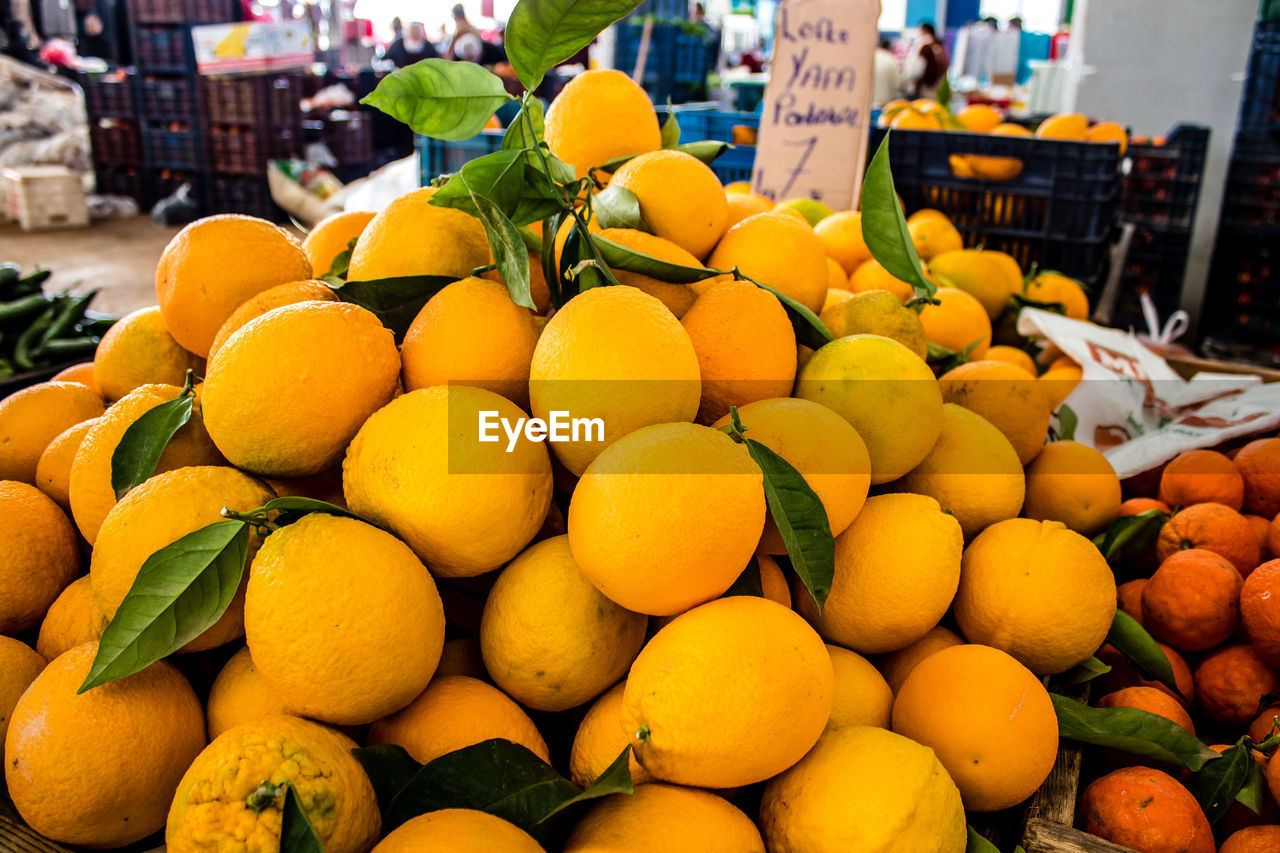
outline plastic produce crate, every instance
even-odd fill
[[[100,195],[111,195],[128,197],[137,200],[141,208],[146,195],[144,188],[145,181],[141,170],[135,166],[114,166],[100,165],[95,170],[95,192]]]
[[[421,184],[425,186],[438,176],[456,173],[466,162],[501,149],[503,138],[503,131],[484,131],[469,139],[450,142],[422,136],[417,136],[416,145],[419,156]]]
[[[259,128],[213,124],[207,130],[209,158],[214,167],[221,173],[251,175],[266,175],[268,152],[265,138],[269,128]]]
[[[185,77],[145,74],[139,84],[144,114],[147,119],[173,121],[191,121],[197,116],[197,107],[192,96],[189,80]]]
[[[119,118],[136,118],[136,103],[134,89],[136,78],[132,73],[95,75],[89,74],[81,75],[80,84],[85,95],[86,112],[91,120],[102,117]]]
[[[1242,130],[1237,134],[1228,173],[1221,225],[1222,230],[1262,229],[1275,231],[1280,236],[1280,129],[1273,131],[1264,130],[1252,131]]]
[[[265,176],[245,177],[239,176],[213,175],[207,179],[204,204],[206,215],[222,213],[239,213],[276,221],[283,220],[283,213],[273,202]]]
[[[1195,215],[1208,147],[1210,131],[1208,127],[1179,124],[1166,134],[1164,144],[1131,143],[1121,168],[1124,174],[1120,207],[1122,220],[1140,225],[1169,230],[1190,231]]]
[[[130,0],[129,8],[133,21],[140,23],[219,23],[233,20],[232,11],[234,7],[225,0]]]
[[[189,30],[185,27],[146,25],[135,26],[136,63],[141,70],[165,73],[186,73],[192,70],[194,57]]]
[[[189,122],[149,122],[144,122],[143,137],[148,164],[153,167],[186,170],[195,170],[201,168],[203,161],[198,130],[194,124]]]
[[[140,165],[142,160],[141,137],[137,120],[110,118],[100,118],[90,124],[89,133],[93,160],[98,163],[113,165]]]
[[[1280,243],[1274,235],[1262,233],[1229,233],[1220,233],[1214,256],[1208,292],[1213,298],[1206,298],[1202,310],[1202,323],[1206,335],[1224,341],[1280,351]]]
[[[343,165],[367,164],[373,161],[372,119],[369,115],[358,112],[335,112],[324,121],[324,141],[338,162]]]
[[[1262,20],[1255,25],[1254,38],[1244,86],[1239,123],[1240,128],[1258,129],[1280,124],[1280,21],[1270,21]]]
[[[301,120],[300,101],[302,97],[302,77],[298,74],[254,75],[202,77],[200,83],[201,96],[204,102],[206,115],[211,122],[227,124],[299,124]]]

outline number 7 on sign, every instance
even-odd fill
[[[812,136],[805,139],[791,140],[786,140],[783,144],[796,147],[803,147],[804,149],[791,172],[786,183],[779,194],[782,199],[789,198],[792,189],[804,171],[807,163],[818,141],[818,136]],[[757,168],[756,183],[759,184],[763,182],[764,168]],[[768,190],[761,190],[766,196],[773,196]]]

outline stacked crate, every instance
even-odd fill
[[[98,194],[120,195],[135,199],[141,207],[147,201],[143,176],[143,162],[136,96],[136,75],[125,69],[107,74],[85,74],[80,81],[85,98],[96,187]]]
[[[1280,21],[1260,20],[1256,25],[1238,125],[1231,158],[1210,279],[1202,312],[1201,330],[1206,350],[1218,356],[1241,357],[1263,363],[1280,363]]]
[[[678,103],[705,97],[706,80],[716,56],[717,44],[708,41],[711,32],[701,25],[682,21],[683,16],[666,21],[656,20],[652,26],[642,85],[655,103],[673,102]],[[644,18],[634,14],[617,25],[614,67],[630,75],[637,61],[644,31]]]

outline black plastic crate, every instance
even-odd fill
[[[143,116],[150,120],[179,121],[193,121],[198,114],[195,92],[188,77],[172,75],[144,74],[139,84]]]
[[[121,166],[99,165],[95,168],[95,194],[121,196],[135,199],[141,208],[146,204],[145,175],[139,166]]]
[[[324,142],[340,165],[369,164],[373,159],[372,118],[364,113],[343,111],[331,114],[324,122]]]
[[[80,77],[80,84],[84,93],[87,116],[91,121],[98,118],[136,118],[135,79],[133,73],[115,72],[110,74],[85,74]]]
[[[1210,135],[1209,127],[1179,124],[1165,136],[1163,144],[1147,142],[1131,142],[1122,164],[1123,178],[1120,205],[1120,218],[1124,221],[1168,231],[1190,232],[1195,218]]]
[[[201,90],[207,116],[210,122],[226,124],[297,124],[301,121],[302,76],[298,74],[269,74],[207,77],[201,78]]]
[[[1120,192],[1119,145],[953,132],[895,130],[890,137],[890,156],[897,189],[908,211],[934,207],[947,215],[960,231],[967,246],[983,246],[1011,254],[1025,270],[1033,264],[1069,275],[1100,289],[1108,271],[1111,241],[1116,228]],[[955,177],[949,157],[960,154],[1018,158],[1024,163],[1020,175],[1007,181]],[[872,133],[869,152],[875,152],[886,131],[877,127]]]
[[[158,25],[139,25],[134,28],[135,34],[136,62],[139,68],[144,71],[181,74],[194,73],[194,57],[189,28],[182,26]]]
[[[1223,341],[1246,345],[1280,348],[1280,240],[1269,234],[1220,232],[1214,255],[1210,281],[1202,311],[1202,326],[1205,334]]]
[[[111,118],[100,118],[90,124],[89,132],[92,157],[95,163],[119,166],[136,166],[142,164],[142,139],[137,121],[131,119]]]
[[[1122,283],[1111,318],[1112,325],[1120,328],[1135,327],[1144,330],[1146,326],[1140,297],[1144,294],[1150,297],[1161,317],[1167,317],[1179,308],[1183,282],[1190,245],[1190,234],[1186,232],[1171,232],[1147,228],[1140,228],[1135,231],[1122,271]]]
[[[133,21],[140,23],[221,23],[236,20],[236,6],[226,0],[130,0],[130,11]]]
[[[206,215],[222,213],[236,213],[254,216],[274,221],[281,221],[284,215],[272,200],[266,178],[218,175],[210,175],[206,183],[204,211]]]
[[[147,172],[144,188],[146,195],[148,209],[157,202],[167,197],[179,189],[184,184],[191,186],[191,194],[197,199],[201,198],[203,183],[201,174],[195,171],[178,169],[159,169]]]
[[[1227,231],[1259,229],[1280,231],[1280,130],[1238,131],[1229,166],[1220,228]]]
[[[1255,25],[1254,39],[1245,80],[1239,123],[1242,128],[1258,129],[1280,124],[1280,22],[1263,20]]]
[[[271,128],[234,125],[210,124],[207,133],[209,157],[216,170],[222,173],[249,175],[264,175],[266,171],[268,152],[267,138]]]
[[[202,167],[203,161],[199,130],[193,122],[149,122],[144,122],[142,134],[148,164],[154,168],[185,170],[197,170]]]

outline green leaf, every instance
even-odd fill
[[[568,59],[590,44],[602,30],[632,12],[641,0],[520,0],[509,17],[505,45],[509,60],[522,84],[531,92],[537,89],[547,71]]]
[[[112,453],[111,464],[111,483],[116,499],[120,500],[130,491],[151,477],[160,459],[172,438],[190,420],[195,400],[189,384],[178,397],[162,403],[145,412],[126,429]]]
[[[757,286],[768,291],[778,298],[787,314],[795,332],[797,343],[804,345],[816,350],[835,339],[820,318],[809,309],[792,298],[769,286],[757,281],[751,281]]]
[[[525,152],[526,161],[533,167],[538,165],[535,149],[542,142],[545,126],[544,108],[542,102],[537,98],[530,95],[523,100],[521,110],[510,123],[505,132],[502,146],[503,150],[520,150]]]
[[[999,849],[970,825],[967,828],[967,838],[966,853],[1000,853]]]
[[[592,208],[596,221],[602,229],[615,228],[639,229],[650,233],[651,229],[643,219],[638,198],[632,191],[615,183],[594,196],[592,200]]]
[[[1219,757],[1216,753],[1175,722],[1143,710],[1128,707],[1094,708],[1058,694],[1050,693],[1058,719],[1060,736],[1067,739],[1116,749],[1140,756],[1183,766],[1197,772],[1208,762]]]
[[[361,100],[407,125],[416,132],[434,138],[452,141],[469,139],[479,133],[498,108],[511,99],[501,79],[477,64],[436,59],[426,59],[394,72],[382,79],[374,91]]]
[[[1123,563],[1141,556],[1154,547],[1168,514],[1159,509],[1153,509],[1134,515],[1121,517],[1112,522],[1108,529],[1096,539],[1095,543],[1104,557],[1113,565]]]
[[[1177,695],[1181,695],[1174,676],[1173,669],[1167,657],[1153,638],[1138,622],[1122,610],[1117,609],[1113,619],[1113,623],[1106,640],[1134,664],[1144,679],[1158,681],[1173,690]]]
[[[969,362],[971,358],[971,354],[981,341],[980,339],[974,341],[960,351],[955,351],[941,345],[931,342],[927,344],[927,354],[926,359],[928,364],[936,369],[940,375]]]
[[[385,817],[395,796],[405,789],[422,766],[399,745],[382,744],[353,749],[353,754],[361,764],[374,789],[380,812]]]
[[[488,197],[472,192],[472,200],[476,207],[479,218],[484,226],[487,239],[501,277],[512,300],[517,304],[532,310],[537,310],[530,294],[529,254],[515,224]]]
[[[741,596],[747,596],[764,597],[758,559],[753,555],[745,569],[725,593],[720,597]]]
[[[1255,765],[1250,741],[1247,734],[1222,753],[1221,757],[1207,762],[1201,770],[1192,777],[1190,788],[1211,824],[1216,824],[1230,807],[1249,780],[1249,768]]]
[[[285,781],[284,786],[285,790],[282,806],[279,853],[324,853],[324,848],[309,821],[296,790],[291,782]]]
[[[628,763],[630,752],[629,745],[601,776],[586,790],[580,789],[523,746],[502,739],[491,739],[447,754],[425,765],[392,800],[384,822],[384,830],[390,830],[423,813],[446,808],[471,808],[493,814],[527,830],[573,804],[613,794],[633,792]]]
[[[662,125],[661,130],[661,147],[665,149],[676,148],[679,144],[680,140],[681,130],[676,116],[676,112],[672,107],[670,99],[668,99],[667,114],[666,119]]]
[[[148,557],[104,633],[90,671],[77,693],[133,674],[182,648],[217,622],[232,601],[243,577],[251,528],[241,521],[218,521],[186,535]]]
[[[674,145],[672,149],[687,153],[705,163],[709,165],[717,159],[726,151],[736,146],[726,142],[711,140],[705,140]],[[612,173],[629,161],[641,154],[632,154],[617,157],[595,167],[597,170]]]
[[[340,300],[362,306],[376,315],[383,325],[394,333],[397,343],[401,341],[414,319],[428,300],[446,286],[458,280],[451,276],[420,275],[393,277],[364,281],[349,281],[334,290]]]
[[[298,496],[284,496],[270,500],[255,512],[265,513],[276,512],[280,514],[275,520],[276,524],[282,526],[297,520],[305,515],[318,512],[362,521],[368,524],[373,523],[339,506],[316,499]]]
[[[541,255],[543,248],[543,240],[537,233],[527,226],[517,226],[518,232],[527,249],[531,255]]]
[[[332,278],[343,280],[348,274],[350,259],[359,236],[350,239],[345,249],[337,254],[332,262],[329,270],[324,274],[323,278],[327,279]]]
[[[1076,685],[1086,683],[1110,672],[1113,668],[1095,657],[1091,656],[1070,670],[1058,676],[1058,680],[1067,685]]]
[[[460,210],[479,217],[472,195],[480,195],[490,200],[518,225],[526,225],[552,215],[566,205],[561,191],[539,170],[530,166],[525,159],[526,151],[522,149],[510,149],[493,152],[468,162],[432,195],[430,204]]]
[[[592,234],[592,241],[607,265],[612,268],[640,273],[662,281],[677,284],[685,284],[699,281],[724,274],[718,271],[700,267],[690,267],[663,261],[613,242],[597,234]]]
[[[558,233],[566,218],[571,215],[567,212],[561,212],[543,221],[542,227],[543,238],[540,256],[544,277],[548,287],[552,307],[557,308],[562,306],[566,297],[562,294],[560,270],[557,264],[554,235]]]
[[[936,93],[936,102],[947,110],[945,111],[950,113],[950,105],[953,95],[953,91],[948,79],[945,75],[939,84]]]
[[[1074,440],[1079,421],[1078,417],[1074,411],[1070,406],[1064,404],[1059,407],[1056,413],[1058,422],[1057,436],[1059,440],[1069,441]]]
[[[1270,796],[1265,775],[1261,767],[1255,762],[1250,762],[1245,781],[1236,795],[1235,800],[1251,810],[1256,814],[1260,814],[1267,800]]]
[[[890,163],[889,146],[891,131],[886,134],[866,170],[861,200],[863,237],[871,254],[892,276],[911,285],[917,296],[933,297],[937,287],[924,277],[921,264],[906,224],[905,217],[894,186]]]

